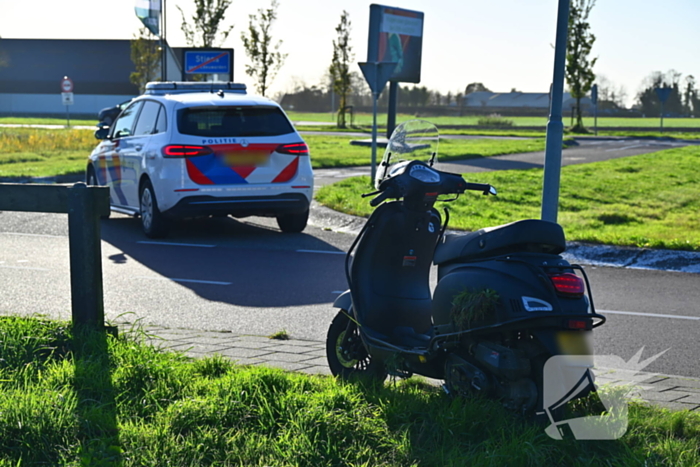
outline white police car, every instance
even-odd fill
[[[215,215],[276,217],[279,228],[285,232],[300,232],[306,227],[313,190],[313,176],[308,147],[277,103],[266,98],[247,95],[245,85],[233,83],[162,82],[148,84],[144,95],[138,97],[124,108],[111,127],[98,129],[95,136],[102,140],[89,157],[85,175],[88,184],[109,186],[112,211],[140,216],[144,233],[150,238],[167,236],[169,219]]]

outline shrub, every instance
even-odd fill
[[[504,118],[498,114],[492,114],[487,116],[479,118],[478,123],[479,126],[491,127],[500,128],[510,128],[514,126],[514,121],[509,119]]]

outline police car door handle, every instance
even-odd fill
[[[141,145],[136,145],[134,146],[136,151],[141,151],[141,150],[143,146]]]

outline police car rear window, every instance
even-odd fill
[[[177,114],[178,131],[182,134],[210,137],[246,136],[250,137],[259,136],[277,136],[292,133],[294,129],[282,111],[276,107],[254,106],[241,106],[231,107],[218,106],[214,107],[193,107],[180,109]]]

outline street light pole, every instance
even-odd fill
[[[558,14],[555,49],[554,70],[549,120],[547,125],[541,218],[546,221],[557,222],[559,190],[560,186],[563,135],[562,106],[566,59],[566,51],[568,35],[569,0],[559,0]]]

